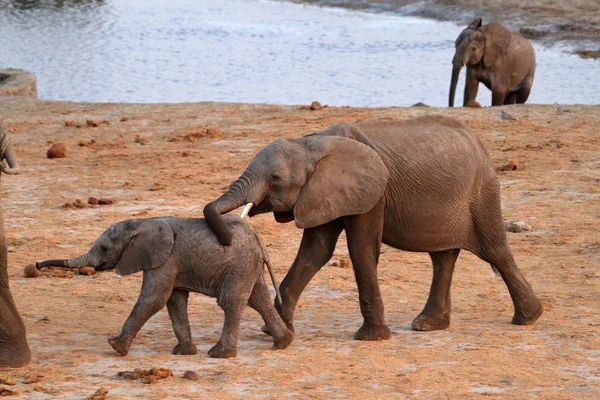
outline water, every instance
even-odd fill
[[[372,106],[410,105],[420,101],[436,106],[446,106],[455,38],[463,28],[453,24],[393,15],[300,5],[291,3],[253,0],[109,0],[105,1],[75,0],[0,0],[0,66],[26,69],[34,72],[38,79],[39,98],[45,99],[98,102],[177,102],[214,101],[289,104],[307,104],[314,100],[331,105]],[[529,103],[600,103],[600,62],[536,46],[538,67]],[[481,84],[477,100],[487,106],[492,99],[489,91]],[[464,71],[457,90],[456,104],[462,104]]]

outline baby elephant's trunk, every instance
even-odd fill
[[[59,267],[76,268],[80,268],[86,266],[92,266],[94,265],[91,261],[89,253],[83,255],[75,258],[69,259],[45,260],[47,261],[36,262],[36,268],[40,269],[44,267]]]

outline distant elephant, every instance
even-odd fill
[[[8,271],[7,248],[2,215],[0,214],[0,367],[20,367],[29,363],[31,358],[30,350],[26,338],[26,332],[24,324],[15,306],[9,286]],[[0,120],[0,172],[8,174],[16,174],[19,170],[19,166],[10,136],[1,119]],[[8,166],[4,165],[3,160],[6,160]]]
[[[531,324],[542,315],[542,304],[516,265],[508,244],[501,213],[500,188],[490,157],[479,140],[460,122],[449,117],[430,116],[407,120],[334,125],[321,132],[293,140],[278,139],[261,150],[229,190],[204,208],[205,218],[222,245],[236,244],[220,216],[246,203],[253,203],[249,216],[272,211],[278,222],[295,221],[296,226],[304,231],[298,254],[280,287],[282,302],[278,308],[283,319],[292,330],[294,311],[301,293],[312,278],[331,257],[340,233],[345,229],[349,252],[358,286],[360,307],[365,321],[354,337],[360,340],[388,339],[391,333],[384,320],[384,309],[377,278],[377,266],[382,242],[395,248],[417,252],[429,252],[433,263],[433,278],[430,294],[424,309],[411,325],[416,330],[434,330],[448,328],[450,321],[450,288],[455,262],[461,248],[470,251],[496,268],[506,283],[515,307],[514,324]]]
[[[233,246],[225,249],[219,244],[203,219],[165,217],[121,221],[108,228],[97,240],[87,254],[68,260],[50,260],[37,263],[38,268],[53,266],[76,268],[93,265],[98,270],[116,269],[117,274],[127,275],[143,271],[143,283],[139,298],[133,310],[125,323],[119,336],[109,339],[110,344],[120,355],[127,355],[133,339],[147,320],[166,305],[178,343],[172,350],[172,354],[196,354],[197,350],[192,341],[187,310],[189,292],[197,292],[216,298],[219,305],[225,312],[225,321],[220,340],[207,352],[211,357],[227,358],[236,356],[240,320],[247,304],[258,312],[264,320],[274,339],[273,349],[284,349],[293,341],[293,333],[289,331],[273,306],[265,280],[263,262],[267,265],[273,284],[277,287],[268,255],[260,239],[249,224],[238,217],[230,216],[223,221],[233,234],[235,242]]]
[[[498,22],[494,22],[482,27],[482,18],[476,18],[466,29],[461,32],[455,43],[456,50],[453,59],[453,68],[449,94],[449,107],[453,107],[456,88],[460,72],[463,66],[467,65],[467,71],[464,94],[463,106],[476,99],[478,88],[480,82],[492,91],[492,107],[505,104],[526,103],[533,84],[536,66],[535,52],[530,42],[518,33],[507,29]]]

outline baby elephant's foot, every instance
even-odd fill
[[[445,315],[437,316],[429,315],[421,313],[413,321],[411,325],[412,329],[418,331],[427,331],[442,330],[448,328],[450,324],[450,315]]]
[[[195,345],[191,342],[187,342],[189,343],[179,343],[173,348],[171,353],[177,355],[193,355],[197,354],[197,349]]]
[[[123,339],[120,335],[108,339],[108,341],[112,348],[120,354],[120,355],[125,356],[129,353],[128,352],[130,345],[130,341]]]
[[[232,358],[237,356],[237,350],[234,346],[234,348],[230,347],[226,347],[219,342],[208,351],[208,355],[214,358]]]
[[[292,342],[294,338],[294,333],[287,329],[285,333],[282,337],[278,338],[274,338],[274,341],[272,349],[277,350],[282,350],[288,347]]]
[[[384,340],[388,340],[391,336],[391,332],[389,328],[385,325],[374,325],[365,323],[354,335],[354,339],[359,340],[371,341]]]

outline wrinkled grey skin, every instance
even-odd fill
[[[377,268],[381,243],[403,250],[429,253],[433,264],[433,279],[428,300],[423,310],[411,324],[414,330],[434,330],[448,328],[450,321],[450,287],[455,263],[461,248],[470,251],[497,269],[507,285],[515,310],[513,324],[531,324],[542,315],[542,305],[516,264],[508,244],[501,212],[499,183],[489,156],[481,143],[462,123],[448,117],[432,116],[407,120],[335,125],[321,132],[295,140],[278,139],[260,151],[245,171],[226,193],[205,207],[204,215],[222,245],[235,244],[220,216],[248,202],[254,203],[249,216],[272,211],[279,222],[295,220],[296,226],[304,231],[298,254],[280,287],[282,302],[277,309],[289,328],[293,329],[294,311],[301,293],[313,277],[331,258],[341,231],[345,230],[359,294],[360,307],[365,321],[354,337],[360,340],[388,339],[391,333],[384,320],[384,309],[377,278]]]
[[[216,298],[219,305],[225,312],[225,320],[221,336],[217,344],[209,350],[208,355],[218,358],[235,358],[241,317],[247,304],[260,313],[274,339],[273,349],[284,349],[293,341],[293,333],[288,330],[273,306],[265,280],[263,264],[267,264],[274,285],[277,286],[266,250],[259,238],[248,223],[235,216],[227,216],[225,223],[236,243],[228,248],[221,247],[203,219],[169,217],[120,221],[113,225],[98,238],[87,254],[68,260],[50,260],[38,263],[37,267],[58,266],[76,268],[84,266],[93,266],[100,271],[115,268],[119,275],[128,275],[143,270],[143,283],[139,298],[133,310],[125,323],[119,336],[109,339],[110,344],[120,355],[126,355],[135,336],[147,320],[166,305],[178,343],[172,350],[172,354],[196,354],[196,347],[192,342],[187,310],[188,296],[190,291],[204,294]]]
[[[0,367],[20,367],[29,363],[31,358],[30,350],[26,338],[26,331],[22,320],[16,308],[9,286],[9,282],[7,269],[8,265],[6,240],[4,232],[4,226],[2,216],[0,212]],[[5,159],[8,165],[0,164],[0,172],[8,174],[14,174],[18,173],[19,167],[13,146],[8,132],[5,128],[2,120],[0,118],[0,162]]]
[[[453,107],[456,88],[461,69],[465,64],[467,71],[463,102],[463,106],[476,98],[480,81],[492,92],[492,106],[507,104],[525,103],[529,96],[534,78],[536,65],[535,58],[535,52],[529,41],[518,32],[510,31],[496,21],[482,27],[482,18],[477,18],[460,34],[455,43],[456,50],[452,61],[453,66],[449,96],[449,107]]]

